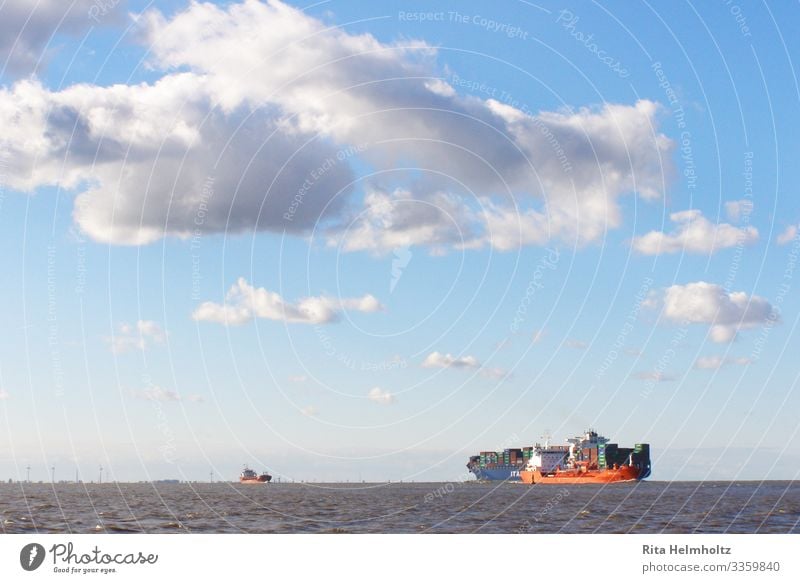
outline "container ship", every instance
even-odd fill
[[[482,452],[478,455],[470,457],[467,467],[479,480],[521,481],[528,484],[541,483],[559,484],[576,483],[605,483],[646,479],[651,473],[649,444],[637,444],[632,448],[621,447],[590,429],[584,434],[567,440],[567,445],[536,444],[532,446],[515,449],[506,449],[502,452]]]
[[[268,483],[273,477],[267,473],[258,474],[251,469],[245,466],[239,477],[240,483],[254,484],[263,483]]]

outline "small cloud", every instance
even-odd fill
[[[632,374],[632,378],[639,380],[657,382],[668,382],[673,381],[677,378],[674,374],[656,371],[645,371]]]
[[[496,367],[494,368],[481,368],[480,375],[485,378],[493,380],[502,380],[511,377],[510,372],[502,368]]]
[[[714,356],[707,356],[698,358],[695,363],[694,366],[695,369],[720,369],[724,362],[724,357],[716,355]]]
[[[448,83],[442,79],[434,79],[425,83],[425,88],[435,94],[446,97],[451,97],[456,94],[455,89]]]
[[[0,400],[6,400],[10,398],[10,394],[4,389],[0,388]]]
[[[289,382],[294,383],[302,383],[308,380],[308,377],[305,375],[290,375],[287,379]]]
[[[164,402],[169,402],[180,401],[181,399],[177,392],[164,389],[156,385],[153,385],[143,390],[138,391],[133,395],[137,398],[153,401]]]
[[[499,341],[495,343],[495,348],[498,350],[503,350],[509,348],[512,344],[512,342],[510,338],[506,338],[504,339]]]
[[[312,406],[307,406],[300,409],[301,414],[308,417],[312,417],[316,416],[318,412],[316,408]]]
[[[531,342],[534,344],[538,344],[539,343],[543,340],[547,333],[545,329],[542,329],[535,331],[532,336]]]
[[[650,290],[647,295],[647,297],[643,300],[641,304],[642,308],[649,309],[654,309],[658,308],[661,304],[662,298],[662,294],[657,290]]]
[[[724,358],[719,355],[699,357],[694,364],[694,368],[701,370],[715,370],[727,365],[732,365],[745,366],[752,363],[752,359],[745,357]]]
[[[659,292],[653,291],[643,306],[650,308],[662,307],[662,314],[665,320],[680,323],[698,324],[708,326],[710,339],[716,343],[728,343],[735,340],[740,330],[750,329],[763,325],[769,321],[776,323],[780,322],[780,317],[774,307],[764,298],[754,295],[748,296],[746,292],[730,292],[718,284],[700,281],[683,285],[674,285]]]
[[[424,368],[468,368],[475,369],[481,366],[480,362],[476,358],[472,356],[456,357],[449,353],[445,354],[437,352],[433,352],[426,357],[421,366]]]
[[[339,321],[342,311],[354,311],[368,313],[383,311],[384,307],[374,296],[367,294],[358,298],[335,298],[326,296],[306,297],[294,303],[285,301],[278,293],[263,288],[255,288],[250,284],[241,276],[229,290],[222,305],[209,301],[203,302],[192,314],[193,320],[213,322],[229,326],[239,326],[256,319],[263,319],[293,323],[316,324],[326,324]]]
[[[742,216],[745,216],[751,214],[753,209],[753,203],[751,200],[743,199],[744,200],[730,201],[724,203],[726,214],[731,221],[738,222]]]
[[[640,348],[633,347],[629,347],[624,349],[624,353],[627,355],[635,358],[640,356],[644,353],[643,352]]]
[[[758,230],[750,225],[741,229],[726,223],[714,224],[704,217],[699,210],[691,209],[670,214],[670,220],[677,226],[671,234],[659,231],[652,231],[640,237],[634,237],[631,243],[633,249],[643,255],[657,255],[684,252],[702,254],[711,254],[722,249],[734,247],[741,244],[751,245],[758,240]]]
[[[111,351],[116,354],[121,354],[133,350],[145,350],[154,344],[164,344],[168,335],[156,322],[147,320],[138,320],[134,325],[124,322],[119,324],[117,334],[104,338],[110,347]]]
[[[136,324],[136,328],[141,336],[152,339],[155,343],[163,344],[166,340],[167,334],[155,321],[139,320]]]
[[[783,232],[777,237],[776,241],[778,245],[785,245],[793,241],[798,235],[798,229],[797,225],[790,225],[785,228]]]
[[[567,339],[565,345],[569,348],[579,350],[585,350],[589,345],[585,342],[580,340],[574,339]]]
[[[384,390],[379,387],[375,387],[369,391],[368,395],[368,399],[374,402],[385,405],[393,404],[395,401],[394,395],[389,392]]]
[[[195,402],[200,403],[205,401],[204,397],[198,394],[191,394],[193,395],[189,395],[187,399],[191,402]]]

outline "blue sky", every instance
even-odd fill
[[[0,239],[6,252],[0,307],[6,332],[0,343],[0,477],[47,479],[52,465],[58,478],[96,479],[99,464],[115,479],[235,477],[243,463],[296,480],[453,480],[463,478],[468,454],[531,444],[546,432],[559,440],[592,426],[619,443],[650,442],[656,479],[795,478],[798,460],[797,292],[794,274],[800,249],[797,160],[800,91],[794,68],[800,41],[788,31],[797,7],[678,3],[666,5],[442,2],[324,2],[320,4],[122,2],[103,12],[100,3],[11,3],[0,8],[0,189]]]

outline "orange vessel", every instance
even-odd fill
[[[562,446],[536,445],[525,467],[519,474],[522,482],[528,484],[601,484],[643,480],[651,474],[649,444],[637,444],[632,448],[621,448],[614,444],[609,443],[607,439],[590,430],[581,436],[567,440],[570,446]]]
[[[263,483],[267,483],[271,480],[272,476],[266,473],[260,474],[260,475],[251,469],[245,467],[239,477],[240,483],[253,484]]]

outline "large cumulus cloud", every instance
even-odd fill
[[[370,35],[354,35],[326,25],[283,3],[250,0],[224,7],[197,2],[170,18],[151,10],[137,19],[162,78],[151,84],[110,86],[78,85],[54,92],[28,80],[0,91],[0,123],[10,128],[9,184],[27,192],[47,183],[77,189],[75,220],[84,231],[97,240],[123,244],[143,244],[167,235],[186,236],[198,228],[211,232],[266,230],[304,233],[318,226],[330,243],[358,251],[374,240],[378,251],[400,245],[514,248],[556,238],[579,244],[594,242],[622,223],[620,197],[633,192],[652,200],[663,194],[672,142],[658,131],[658,104],[644,101],[530,115],[501,102],[461,96],[437,76],[436,51],[419,41],[383,44]],[[366,168],[377,177],[357,182],[356,168]],[[202,225],[196,222],[199,207],[204,208]],[[341,156],[356,146],[359,154]]]

